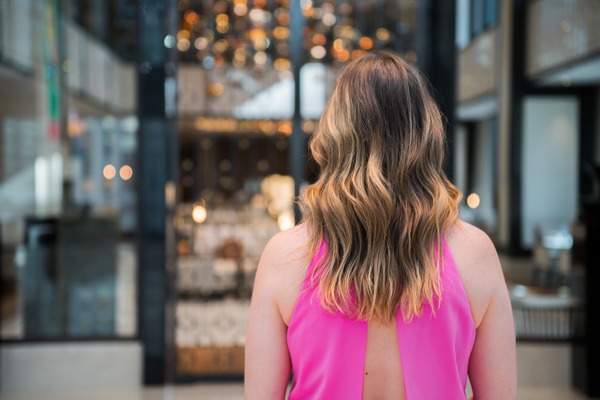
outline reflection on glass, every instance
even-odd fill
[[[136,161],[135,74],[125,52],[119,53],[120,36],[110,47],[101,40],[107,37],[96,20],[77,14],[86,8],[73,8],[73,13],[60,14],[55,2],[38,2],[30,0],[8,0],[0,12],[0,28],[3,33],[0,45],[0,88],[0,218],[2,298],[1,339],[47,339],[94,338],[136,335],[136,255],[133,241],[136,224],[135,176],[131,167]]]

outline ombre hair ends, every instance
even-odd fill
[[[325,239],[327,250],[309,278],[319,287],[323,306],[332,313],[341,312],[346,316],[363,320],[387,323],[393,320],[399,306],[405,322],[420,315],[427,304],[434,309],[442,297],[440,282],[441,234],[456,222],[461,194],[445,175],[443,168],[445,141],[444,122],[426,81],[417,70],[392,53],[376,52],[367,54],[348,64],[343,71],[310,142],[310,150],[321,170],[318,180],[307,189],[300,201],[304,219],[311,233],[311,259]]]

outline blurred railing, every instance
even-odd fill
[[[571,341],[583,337],[584,315],[584,309],[579,305],[577,301],[571,298],[565,298],[545,296],[534,296],[521,299],[512,299],[513,315],[517,340],[546,341]]]
[[[63,19],[66,42],[66,58],[62,65],[65,74],[65,83],[71,92],[96,105],[111,111],[130,113],[135,110],[136,78],[134,66],[123,62],[104,44],[93,38],[73,22]],[[32,0],[5,0],[0,3],[0,61],[27,73],[33,73],[34,64],[42,61],[41,55],[35,58],[37,52],[41,52],[43,48],[34,46],[35,35],[39,34],[50,40],[47,35],[56,34],[45,31],[46,27],[39,11],[34,8]]]
[[[600,1],[590,0],[535,0],[528,5],[527,16],[527,47],[526,71],[528,75],[534,75],[585,57],[600,52]]]
[[[458,56],[458,101],[461,102],[467,101],[485,94],[492,92],[495,88],[496,41],[497,35],[497,29],[492,29],[480,35],[470,43],[468,47],[461,51]]]
[[[289,69],[279,69],[269,65],[261,68],[247,67],[239,68],[229,65],[206,69],[197,64],[182,64],[178,68],[178,115],[183,119],[204,116],[220,118],[257,119],[290,119],[293,114],[294,88],[293,75]],[[320,63],[307,63],[301,69],[301,115],[307,119],[318,119],[337,82],[338,70]]]
[[[0,3],[0,61],[11,65],[26,72],[31,72],[33,65],[32,26],[32,0],[5,0]]]
[[[66,52],[66,60],[62,66],[66,73],[65,82],[70,91],[86,100],[112,111],[124,113],[130,113],[135,110],[136,98],[136,76],[134,66],[123,62],[105,45],[92,37],[84,30],[72,22],[65,20]]]

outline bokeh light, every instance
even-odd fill
[[[119,174],[121,178],[122,179],[126,181],[132,178],[133,172],[132,168],[128,165],[123,165],[120,169]]]
[[[478,194],[474,193],[471,193],[467,198],[467,204],[470,208],[475,209],[480,205],[480,198]]]
[[[201,205],[197,205],[193,207],[192,216],[193,220],[197,223],[201,223],[205,221],[207,216],[207,211],[205,207]]]
[[[114,166],[111,164],[109,164],[105,166],[103,170],[103,175],[106,179],[110,180],[114,178],[116,174],[116,170]]]

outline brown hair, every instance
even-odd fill
[[[417,70],[392,53],[376,52],[366,54],[346,66],[328,103],[310,143],[311,152],[321,169],[319,179],[308,188],[300,202],[311,233],[311,259],[324,239],[328,245],[325,255],[313,272],[314,285],[319,285],[322,305],[331,312],[340,311],[350,317],[371,321],[391,322],[399,305],[405,321],[422,314],[424,301],[432,305],[441,299],[440,276],[436,261],[441,254],[441,234],[458,219],[458,204],[462,195],[444,174],[442,167],[444,157],[445,137],[442,116],[430,93],[427,83]],[[436,242],[439,251],[436,257],[434,250]]]

